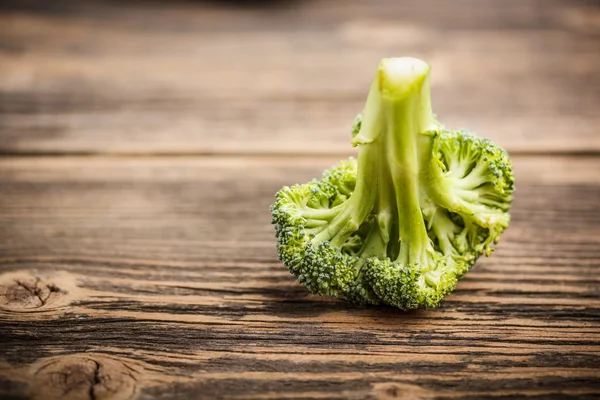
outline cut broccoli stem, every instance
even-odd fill
[[[353,138],[353,144],[360,145],[358,160],[357,180],[355,190],[328,226],[313,238],[314,244],[329,240],[332,246],[339,247],[363,224],[372,210],[377,221],[368,234],[360,252],[361,256],[386,257],[394,244],[389,244],[391,236],[400,242],[396,261],[406,264],[417,264],[425,270],[428,266],[427,254],[433,250],[421,211],[420,190],[423,165],[431,162],[431,139],[423,134],[436,126],[431,109],[429,90],[429,66],[418,60],[397,60],[391,59],[382,61],[368,97],[360,132]],[[398,229],[397,234],[392,233],[391,229]],[[395,219],[400,222],[392,224]]]
[[[423,270],[428,267],[427,253],[431,247],[420,205],[420,165],[429,159],[426,149],[428,143],[422,140],[421,133],[432,129],[434,125],[429,93],[429,65],[416,61],[412,63],[398,63],[393,61],[383,64],[380,73],[382,109],[386,127],[381,139],[386,150],[384,159],[386,163],[385,169],[390,172],[395,198],[394,208],[398,214],[400,250],[396,261],[406,264],[418,264]]]

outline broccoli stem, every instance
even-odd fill
[[[385,149],[386,170],[390,172],[395,198],[394,208],[398,214],[400,250],[397,261],[406,264],[418,263],[423,267],[427,267],[426,250],[431,247],[421,209],[421,178],[422,164],[427,163],[430,158],[426,137],[422,133],[432,129],[434,125],[429,92],[429,67],[424,63],[410,60],[403,61],[383,62],[380,77],[383,118],[386,124],[386,128],[382,137],[382,143]]]
[[[373,157],[364,152],[359,152],[358,163],[360,172],[360,165],[363,164],[363,174],[359,173],[356,184],[355,190],[348,200],[339,206],[341,211],[334,217],[324,230],[318,233],[311,241],[316,244],[329,240],[334,247],[341,247],[344,243],[352,234],[358,230],[360,226],[365,220],[371,211],[376,198],[376,191],[372,190],[371,182],[373,177],[377,176],[376,164],[368,161]]]
[[[355,190],[324,230],[318,233],[313,239],[313,244],[329,240],[332,246],[341,247],[350,236],[357,231],[371,213],[375,216],[377,223],[372,225],[359,254],[363,257],[388,257],[391,248],[398,248],[397,244],[392,243],[392,238],[400,243],[396,261],[405,264],[417,264],[424,270],[428,270],[428,256],[433,250],[421,209],[427,192],[422,189],[434,180],[427,171],[432,169],[431,137],[425,133],[435,128],[430,99],[429,66],[420,60],[405,58],[382,60],[368,96],[360,132],[352,140],[353,145],[359,145],[357,180]]]
[[[352,200],[372,205],[377,221],[367,236],[361,255],[386,257],[394,243],[390,243],[390,237],[400,242],[400,249],[395,260],[406,264],[417,263],[426,269],[427,263],[426,255],[431,247],[421,209],[421,164],[431,162],[430,139],[422,134],[435,126],[431,109],[429,90],[429,67],[423,62],[413,59],[384,60],[380,65],[367,100],[361,130],[352,142],[361,145],[359,150],[357,183],[355,192],[350,198],[349,207],[353,207]],[[363,213],[356,213],[359,217],[354,221],[361,224],[367,215]],[[396,235],[391,229],[397,229]],[[399,221],[397,225],[391,221]]]

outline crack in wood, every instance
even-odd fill
[[[32,377],[27,380],[31,382],[30,393],[33,399],[80,399],[85,398],[91,400],[131,400],[137,396],[141,379],[141,368],[127,365],[133,361],[123,358],[93,353],[78,353],[69,355],[54,357],[38,360],[30,369]]]
[[[40,303],[38,308],[45,306],[48,300],[53,293],[61,293],[62,291],[56,285],[52,284],[46,284],[40,287],[40,278],[36,277],[33,287],[17,279],[15,282],[18,286],[24,288],[28,292],[34,297],[37,297]]]
[[[0,308],[5,308],[14,311],[28,311],[30,312],[50,310],[64,304],[68,304],[72,298],[72,292],[76,288],[73,277],[63,271],[53,272],[49,275],[45,274],[40,275],[33,271],[15,271],[0,275]],[[56,282],[60,282],[60,286]]]
[[[96,385],[100,384],[101,382],[99,377],[99,373],[100,369],[101,366],[99,362],[95,360],[92,360],[95,365],[95,368],[94,368],[92,380],[89,391],[89,396],[90,400],[96,400],[96,396],[95,391]]]

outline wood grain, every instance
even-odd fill
[[[434,108],[447,127],[468,127],[515,152],[600,152],[598,104],[600,100],[599,4],[591,1],[526,0],[446,2],[442,0],[380,1],[299,1],[238,2],[236,9],[229,2],[185,1],[163,2],[135,1],[126,3],[106,1],[6,1],[0,9],[0,153],[45,154],[70,153],[133,154],[280,154],[349,153],[349,125],[363,106],[367,88],[378,60],[386,56],[413,55],[431,62]]]
[[[239,399],[589,399],[600,397],[600,146],[598,106],[600,102],[599,3],[587,0],[479,0],[217,1],[7,0],[0,2],[0,398],[12,400]],[[450,127],[467,126],[509,149],[514,156],[517,189],[511,224],[492,258],[481,259],[440,309],[406,312],[384,307],[359,307],[338,300],[309,295],[278,261],[268,208],[280,186],[309,180],[354,150],[348,145],[349,125],[362,106],[377,60],[389,55],[414,55],[433,64],[433,102],[439,117]]]
[[[0,361],[0,398],[141,399],[207,398],[252,399],[289,398],[383,399],[515,397],[548,398],[593,398],[600,395],[600,204],[600,160],[595,157],[543,156],[516,157],[515,164],[518,184],[512,224],[492,258],[480,260],[440,309],[405,313],[392,308],[358,307],[341,301],[308,295],[277,260],[268,208],[278,187],[311,179],[335,162],[335,158],[223,157],[200,158],[180,157],[21,157],[0,159]]]

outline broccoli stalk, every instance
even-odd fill
[[[382,62],[371,88],[364,113],[365,117],[360,132],[350,143],[360,145],[356,183],[356,189],[348,201],[335,210],[337,214],[325,228],[311,240],[314,245],[329,239],[331,246],[339,247],[352,235],[371,213],[376,217],[377,223],[372,225],[361,253],[381,258],[391,256],[387,251],[391,236],[401,243],[399,253],[393,255],[397,261],[406,264],[417,263],[427,269],[429,252],[433,252],[421,212],[420,199],[421,188],[432,181],[428,173],[429,169],[427,164],[431,163],[431,138],[421,133],[435,128],[430,104],[428,70],[428,65],[419,60],[391,59]]]
[[[488,141],[463,130],[447,132],[434,118],[430,102],[429,67],[424,61],[411,58],[382,59],[370,89],[363,114],[354,123],[352,145],[359,146],[358,163],[351,159],[326,172],[321,180],[280,190],[271,209],[276,227],[280,258],[308,289],[315,293],[338,296],[360,303],[387,303],[401,308],[436,307],[446,294],[453,290],[457,280],[471,267],[479,255],[492,253],[490,245],[508,225],[514,178],[506,152]]]

